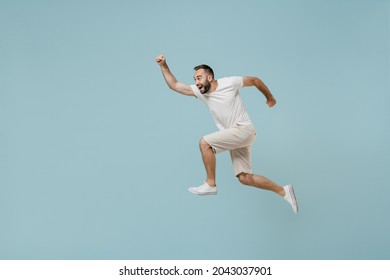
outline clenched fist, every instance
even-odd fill
[[[166,59],[164,55],[160,54],[162,55],[157,56],[156,58],[156,62],[161,66],[165,64],[166,63]]]

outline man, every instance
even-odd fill
[[[266,98],[266,103],[269,107],[273,107],[277,102],[265,84],[258,77],[229,77],[216,80],[212,68],[204,64],[194,67],[195,73],[194,75],[195,85],[189,85],[179,82],[171,72],[167,64],[164,55],[160,55],[156,58],[156,62],[160,65],[163,76],[169,88],[184,95],[196,97],[204,102],[208,107],[217,126],[220,131],[204,136],[200,141],[200,149],[203,161],[206,171],[206,179],[204,183],[197,187],[191,187],[187,190],[198,195],[213,195],[217,194],[216,176],[216,159],[215,154],[221,152],[229,150],[236,177],[242,184],[255,187],[274,192],[289,202],[294,212],[298,213],[298,205],[292,185],[287,185],[283,187],[264,177],[259,175],[253,174],[251,166],[251,146],[256,137],[255,129],[245,109],[238,89],[242,87],[255,86]]]

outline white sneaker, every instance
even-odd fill
[[[187,189],[192,193],[199,195],[216,195],[217,193],[217,186],[213,187],[210,187],[205,181],[204,184],[201,185],[197,187],[191,187]]]
[[[285,194],[284,198],[292,207],[294,213],[298,213],[298,205],[295,194],[294,190],[292,185],[287,185],[283,187],[284,189],[286,194]]]

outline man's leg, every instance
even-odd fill
[[[283,187],[262,176],[243,172],[239,174],[238,173],[237,177],[242,184],[255,187],[266,190],[274,192],[279,195],[290,204],[294,212],[294,213],[298,213],[298,205],[292,185],[287,185]]]
[[[295,214],[298,212],[298,205],[292,185],[287,185],[283,187],[279,185],[267,178],[259,175],[253,174],[251,170],[251,146],[230,151],[231,156],[236,175],[239,180],[242,184],[274,192],[280,196],[290,204]]]
[[[206,142],[204,138],[202,138],[199,143],[200,149],[202,156],[203,161],[206,171],[207,178],[205,182],[210,186],[213,187],[216,185],[216,158],[213,150],[211,146]]]
[[[217,194],[217,189],[215,181],[216,160],[214,152],[211,146],[206,142],[203,137],[200,141],[200,149],[202,157],[206,171],[207,178],[203,184],[197,187],[191,187],[187,189],[194,194],[201,195],[213,195]]]
[[[285,191],[283,187],[279,185],[267,178],[259,175],[242,172],[242,173],[238,174],[237,177],[242,184],[255,187],[274,192],[282,197],[286,196],[285,195]]]
[[[279,185],[267,178],[259,175],[253,174],[252,170],[251,157],[251,147],[249,146],[230,151],[232,161],[235,173],[238,179],[242,184],[259,188],[270,191],[272,191],[281,196],[284,197],[285,191],[283,187]]]

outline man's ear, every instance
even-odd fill
[[[207,78],[210,83],[213,79],[211,75],[208,75]]]

